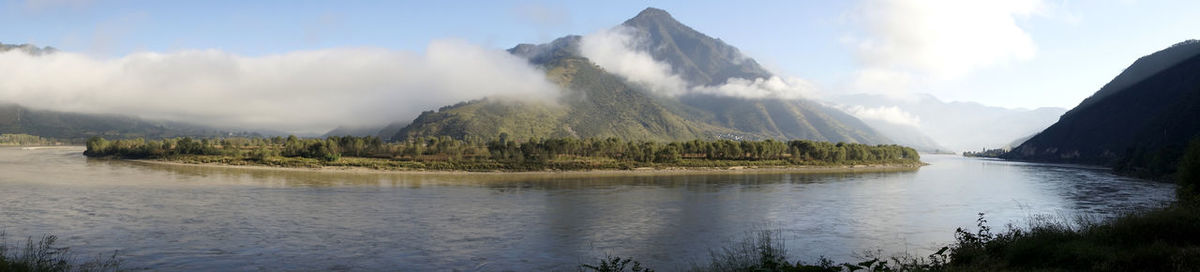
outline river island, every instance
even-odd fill
[[[205,139],[177,138],[156,140],[134,139],[109,140],[99,137],[88,139],[84,155],[93,158],[127,159],[154,163],[334,170],[394,171],[411,172],[476,172],[480,173],[605,171],[628,172],[687,173],[701,171],[772,171],[827,172],[880,171],[916,169],[924,165],[915,149],[897,145],[869,145],[854,143],[834,143],[804,140],[778,141],[769,139],[760,141],[723,139],[668,142],[625,140],[614,138],[538,138],[515,140],[502,134],[494,139],[435,137],[420,137],[403,141],[386,142],[377,137],[334,136],[325,138],[274,137]]]

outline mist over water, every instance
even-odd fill
[[[287,170],[255,170],[194,166],[171,166],[83,158],[80,148],[0,149],[0,228],[7,232],[10,240],[47,233],[61,235],[60,243],[85,256],[119,249],[125,268],[159,270],[515,270],[574,270],[576,265],[609,254],[634,257],[658,270],[673,270],[707,258],[708,251],[745,236],[748,230],[782,229],[790,254],[810,261],[822,255],[843,261],[866,250],[924,255],[951,241],[956,227],[972,227],[977,213],[983,212],[995,228],[1011,222],[1020,225],[1029,215],[1042,214],[1069,217],[1082,214],[1106,217],[1124,210],[1157,206],[1173,198],[1173,185],[1113,176],[1105,170],[1083,167],[969,159],[953,156],[924,155],[930,166],[908,172],[828,174],[717,174],[684,176],[440,175],[335,173]]]

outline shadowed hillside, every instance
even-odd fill
[[[1010,159],[1093,164],[1114,166],[1118,171],[1139,176],[1158,177],[1174,172],[1176,163],[1188,141],[1200,131],[1200,79],[1200,43],[1187,41],[1140,59],[1097,93],[1063,116],[1058,122],[1022,144],[1004,157]],[[1125,85],[1129,87],[1116,88]]]

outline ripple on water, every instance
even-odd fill
[[[993,225],[1020,224],[1032,214],[1050,214],[1064,218],[1084,214],[1109,216],[1118,211],[1158,205],[1171,199],[1174,185],[1111,176],[1107,171],[1080,167],[969,159],[934,155],[924,156],[931,165],[912,172],[833,174],[731,174],[686,176],[576,177],[455,176],[324,173],[154,165],[82,158],[76,150],[45,149],[25,150],[0,148],[0,217],[0,227],[13,238],[52,232],[66,238],[59,241],[86,255],[119,249],[127,267],[157,270],[451,270],[475,271],[574,270],[576,265],[606,255],[635,256],[655,268],[680,268],[707,257],[709,251],[745,237],[748,230],[781,229],[791,254],[811,259],[821,256],[843,259],[866,250],[918,253],[950,241],[956,227],[972,227],[977,213],[984,212]]]

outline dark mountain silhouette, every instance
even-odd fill
[[[1200,133],[1200,45],[1197,41],[1187,41],[1139,59],[1102,89],[1066,114],[1056,123],[1003,156],[1008,159],[1093,164],[1113,166],[1118,171],[1140,176],[1157,177],[1172,173],[1186,143]]]

